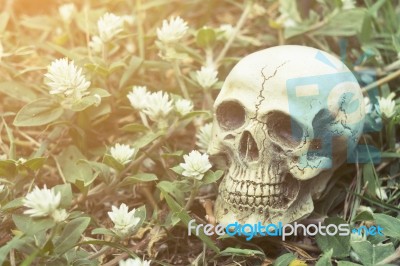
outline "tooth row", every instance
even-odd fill
[[[242,195],[230,192],[229,192],[224,195],[225,200],[232,204],[237,206],[254,207],[260,207],[260,206],[264,207],[271,206],[277,208],[282,207],[289,201],[283,195],[263,196],[250,196]]]
[[[284,182],[284,175],[278,170],[273,171],[275,170],[274,169],[270,164],[267,169],[261,167],[256,170],[250,170],[244,169],[244,168],[237,165],[235,165],[230,168],[229,173],[230,178],[235,181],[240,181],[244,180],[253,182],[255,182],[250,180],[262,180],[264,185],[265,184],[279,184],[283,182]]]
[[[298,192],[296,188],[299,184],[294,184],[282,174],[279,167],[273,167],[270,165],[264,168],[261,167],[256,170],[245,169],[237,165],[232,165],[227,176],[220,185],[220,192],[222,197],[227,203],[231,204],[237,208],[254,209],[256,206],[258,210],[263,210],[264,207],[283,208],[291,201],[294,199]]]
[[[231,180],[228,184],[227,189],[229,192],[233,192],[235,193],[237,192],[244,195],[253,196],[267,196],[278,195],[284,193],[285,193],[286,187],[282,187],[284,183],[271,185],[267,184],[261,184],[250,181],[237,181]]]

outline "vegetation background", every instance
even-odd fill
[[[147,0],[125,1],[120,0],[50,1],[7,0],[0,3],[0,222],[0,265],[146,265],[150,259],[153,265],[331,265],[398,265],[400,256],[399,183],[400,158],[399,131],[400,116],[398,99],[400,68],[400,2],[392,0],[298,0],[265,1],[209,0]],[[251,52],[282,44],[297,44],[311,46],[335,54],[342,59],[357,77],[365,93],[368,112],[362,141],[380,149],[382,160],[378,163],[345,165],[337,171],[323,198],[317,202],[310,222],[349,223],[354,227],[377,224],[383,226],[385,236],[341,237],[336,236],[294,237],[284,242],[271,238],[254,239],[251,243],[239,238],[217,238],[188,236],[186,226],[190,218],[205,224],[205,214],[211,215],[211,204],[216,197],[220,169],[208,169],[206,156],[199,159],[204,168],[200,176],[191,176],[183,171],[191,157],[185,156],[195,149],[204,154],[209,140],[212,116],[212,104],[226,76],[237,61]],[[140,95],[152,100],[141,105]],[[168,24],[178,17],[184,20]]]

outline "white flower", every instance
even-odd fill
[[[375,191],[376,194],[378,198],[384,201],[388,199],[387,193],[386,192],[384,188],[380,187],[379,188],[377,187]]]
[[[89,47],[93,52],[98,53],[98,54],[102,52],[104,44],[103,43],[103,42],[99,36],[92,36],[91,41],[89,43]]]
[[[72,20],[76,12],[76,7],[73,2],[68,4],[65,4],[60,6],[58,9],[60,15],[62,20],[66,23],[70,23]]]
[[[356,7],[356,5],[355,0],[342,0],[342,9],[345,10],[352,9]]]
[[[201,127],[199,131],[196,135],[196,140],[197,138],[196,144],[200,151],[205,152],[207,151],[209,144],[211,140],[212,132],[212,123],[208,123]]]
[[[54,60],[48,67],[48,71],[44,76],[48,79],[46,83],[51,89],[49,94],[61,94],[65,97],[70,98],[74,100],[80,100],[84,95],[88,94],[87,90],[91,84],[82,73],[82,68],[75,66],[74,61],[68,62],[70,61],[66,58]]]
[[[23,213],[28,214],[32,217],[42,217],[49,216],[53,215],[53,214],[60,204],[61,198],[61,193],[58,191],[57,195],[53,189],[47,189],[46,184],[42,190],[36,187],[23,199],[24,206],[30,208]]]
[[[129,235],[140,220],[140,218],[134,216],[136,209],[132,209],[131,211],[128,210],[128,206],[126,204],[122,203],[119,208],[112,206],[112,212],[108,212],[108,215],[114,224],[114,232],[121,237],[123,237]]]
[[[184,170],[182,173],[183,176],[190,177],[200,180],[204,177],[204,175],[212,166],[209,161],[208,157],[210,157],[206,154],[201,154],[198,150],[194,150],[188,154],[183,156],[185,163],[180,163],[180,165]]]
[[[141,259],[137,258],[133,259],[131,258],[124,261],[122,259],[119,263],[119,266],[150,266],[150,259],[149,261],[145,260],[142,261]]]
[[[152,121],[157,122],[161,119],[162,119],[166,118],[173,108],[172,101],[169,100],[169,96],[166,92],[165,95],[163,92],[159,91],[160,92],[151,93],[147,98],[147,103],[143,110],[144,113],[149,116],[149,117]]]
[[[108,42],[110,41],[118,34],[123,30],[123,25],[124,21],[122,18],[111,13],[106,13],[99,19],[97,23],[99,35],[102,41],[104,42]]]
[[[232,35],[234,31],[234,27],[230,24],[224,24],[220,25],[219,29],[222,33],[222,35],[225,39],[229,39],[231,35]]]
[[[167,20],[163,20],[163,23],[161,28],[157,28],[157,36],[160,41],[164,43],[175,43],[179,41],[186,33],[188,29],[187,22],[186,22],[179,16],[175,18],[173,17],[170,18],[169,23]]]
[[[147,106],[147,104],[148,98],[150,94],[145,86],[133,86],[132,90],[127,96],[130,102],[132,107],[138,110],[141,110]]]
[[[133,25],[135,21],[135,17],[132,15],[125,15],[121,16],[121,17],[125,23],[126,21],[126,23],[131,26]]]
[[[193,110],[193,105],[192,101],[184,99],[180,99],[175,102],[175,108],[178,113],[182,116],[183,116],[189,113]]]
[[[210,67],[205,67],[203,66],[200,71],[196,71],[196,76],[195,76],[197,81],[202,88],[207,89],[214,85],[218,80],[217,77],[218,73],[214,68]]]
[[[382,115],[386,118],[391,118],[396,113],[395,106],[395,101],[393,100],[395,96],[394,92],[390,93],[388,97],[386,98],[381,97],[377,97],[378,101],[378,107],[375,108],[379,111],[377,112]]]
[[[111,147],[110,152],[112,157],[117,161],[122,164],[125,164],[131,161],[131,159],[135,152],[135,149],[130,147],[129,145],[121,144],[117,143],[114,147]]]
[[[67,213],[65,209],[57,209],[53,212],[52,216],[54,220],[54,221],[59,222],[65,221],[68,217],[69,214]]]

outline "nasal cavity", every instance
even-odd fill
[[[239,154],[241,158],[248,162],[257,161],[259,158],[259,151],[256,143],[253,137],[249,131],[244,131],[240,140],[239,147]]]

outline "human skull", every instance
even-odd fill
[[[318,49],[302,46],[288,45],[274,47],[253,53],[242,59],[230,72],[214,104],[214,115],[212,139],[208,152],[213,159],[223,154],[228,160],[228,168],[220,185],[215,207],[215,215],[218,223],[225,225],[237,221],[242,224],[249,223],[289,223],[307,217],[313,210],[313,199],[320,197],[334,171],[350,157],[362,132],[364,116],[364,104],[361,90],[353,74],[340,60]]]

